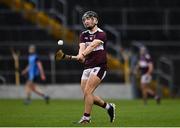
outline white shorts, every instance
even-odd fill
[[[88,79],[89,78],[91,74],[93,74],[97,76],[102,80],[103,80],[106,74],[106,70],[103,68],[99,67],[95,67],[93,68],[85,69],[83,72],[81,79],[84,80]]]
[[[141,76],[141,84],[149,84],[151,82],[152,78],[152,76],[147,74],[145,74]]]

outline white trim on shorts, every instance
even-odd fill
[[[93,74],[99,77],[98,74],[101,68],[102,67],[95,67],[93,68],[85,69],[82,74],[81,80],[86,80],[91,76],[89,75]],[[104,71],[102,78],[99,79],[103,80],[106,74],[106,71]]]
[[[152,76],[147,74],[145,74],[141,76],[141,84],[149,84],[151,82],[152,78]]]

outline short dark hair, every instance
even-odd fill
[[[97,18],[98,21],[98,16],[96,12],[92,11],[88,11],[84,13],[82,17],[82,21],[83,20],[86,18],[93,17]]]

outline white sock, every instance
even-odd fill
[[[109,110],[108,109],[110,108],[110,104],[108,103],[107,102],[105,109]]]

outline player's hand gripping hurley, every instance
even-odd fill
[[[78,60],[78,57],[77,56],[67,55],[60,49],[55,53],[55,59],[56,61],[67,60]]]

